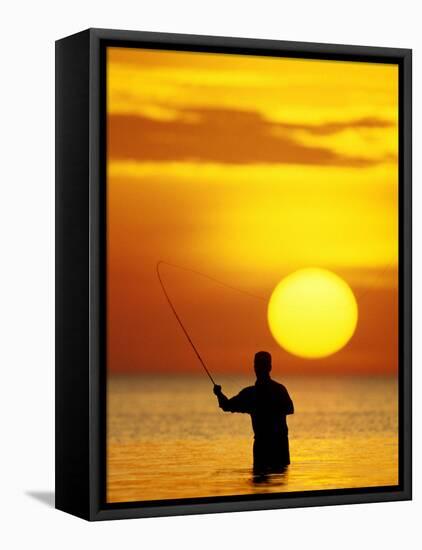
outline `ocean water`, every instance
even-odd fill
[[[249,415],[225,413],[219,409],[209,380],[204,376],[178,375],[141,375],[137,376],[110,376],[108,383],[107,410],[107,502],[122,502],[231,495],[256,494],[394,485],[398,484],[398,405],[397,382],[395,377],[355,377],[287,376],[278,380],[286,386],[295,404],[295,414],[288,417],[291,463],[286,472],[265,477],[254,477],[252,471],[252,452],[253,434]],[[219,377],[218,382],[229,397],[255,381],[252,377],[235,376]]]

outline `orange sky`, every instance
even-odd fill
[[[212,372],[249,372],[254,351],[265,348],[273,353],[275,373],[391,373],[397,370],[398,128],[398,68],[394,65],[238,56],[109,48],[107,67],[108,178],[107,182],[108,250],[108,367],[111,372],[198,372],[198,363],[162,296],[155,272],[156,261],[163,260],[193,269],[265,298],[258,300],[220,286],[194,274],[165,267],[163,273],[169,292]],[[267,300],[276,284],[286,275],[299,268],[312,266],[330,269],[348,281],[358,300],[359,320],[356,333],[346,347],[328,358],[313,360],[297,358],[282,350],[271,337],[266,320]]]

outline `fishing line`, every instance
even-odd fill
[[[398,265],[394,262],[389,262],[384,266],[372,280],[373,284],[368,284],[366,290],[364,290],[358,294],[358,293],[354,291],[355,296],[357,301],[359,301],[368,294],[374,291],[377,285],[374,282],[376,283],[382,279],[386,275],[388,271],[397,270],[397,276],[398,274]]]
[[[203,273],[199,271],[190,268],[184,267],[164,261],[160,260],[156,265],[162,264],[184,271],[189,272],[195,274],[212,281],[222,286],[234,291],[247,295],[247,296],[261,300],[265,300],[266,298],[262,296],[256,295],[248,291],[235,287]]]

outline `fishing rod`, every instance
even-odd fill
[[[175,317],[183,331],[187,339],[201,364],[212,383],[216,386],[216,384],[205,363],[188,333],[172,302],[167,292],[160,273],[160,265],[167,263],[159,260],[156,265],[156,271],[158,279],[164,294],[171,309]]]

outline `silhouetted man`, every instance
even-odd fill
[[[237,395],[229,399],[222,392],[221,386],[215,385],[213,390],[218,399],[219,406],[226,412],[233,412],[246,413],[251,415],[254,437],[253,453],[254,457],[254,472],[258,473],[275,472],[283,470],[290,462],[288,434],[286,415],[295,413],[293,403],[285,387],[271,379],[270,372],[272,367],[270,353],[261,351],[255,354],[254,367],[256,378],[255,385],[245,388]]]

